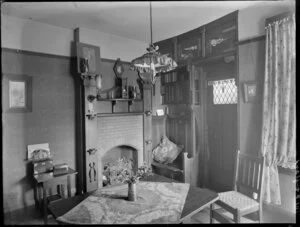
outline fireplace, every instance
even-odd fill
[[[136,171],[137,169],[138,164],[137,159],[138,161],[137,155],[137,151],[135,148],[128,146],[119,146],[111,149],[105,153],[102,157],[102,163],[101,163],[103,167],[102,171],[103,175],[103,186],[109,185],[109,184],[113,185],[113,184],[117,183],[114,178],[117,176],[111,176],[109,172],[111,171],[104,171],[109,169],[107,168],[110,167],[110,168],[115,165],[122,160],[126,161],[131,164],[129,165],[131,170]]]
[[[97,151],[98,159],[98,187],[103,187],[103,172],[104,164],[109,161],[113,161],[118,159],[124,157],[132,159],[136,167],[140,166],[143,162],[143,152],[144,154],[143,145],[143,115],[124,115],[120,116],[110,116],[100,117],[97,119],[98,135],[98,153]]]

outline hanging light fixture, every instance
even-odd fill
[[[151,42],[146,50],[148,51],[147,53],[133,60],[132,60],[130,69],[138,72],[138,76],[146,83],[156,84],[155,83],[157,76],[158,78],[157,73],[163,72],[167,72],[176,68],[177,67],[177,63],[170,57],[166,55],[161,55],[158,51],[159,47],[154,45],[152,42],[152,11],[151,0],[150,3],[150,24]]]

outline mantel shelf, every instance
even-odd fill
[[[143,102],[143,99],[137,99],[121,98],[117,98],[113,99],[97,99],[97,101],[100,101],[111,102],[112,108],[112,113],[115,113],[115,107],[118,102],[127,102],[128,104],[128,113],[131,113],[131,105],[132,107],[133,103],[138,102]]]
[[[96,116],[99,117],[105,117],[120,116],[129,116],[138,115],[142,115],[145,113],[143,112],[125,112],[123,113],[97,113]]]
[[[96,101],[111,101],[115,102],[120,101],[124,101],[137,102],[144,101],[141,99],[128,99],[120,98],[117,98],[113,99],[99,99]]]

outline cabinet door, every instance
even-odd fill
[[[206,26],[205,39],[205,53],[206,57],[211,57],[223,54],[235,50],[236,46],[237,38],[237,21],[236,19],[237,13],[233,14],[230,14],[209,24]]]
[[[180,98],[180,102],[177,103],[181,104],[190,104],[190,76],[188,70],[187,72],[187,67],[182,67],[177,71],[178,91],[179,89],[178,93]]]
[[[187,60],[191,59],[195,59],[201,57],[202,57],[202,29],[196,29],[183,34],[177,37],[177,60],[179,64]]]
[[[173,39],[169,39],[161,41],[160,41],[154,44],[155,46],[159,46],[158,52],[162,55],[169,54],[167,55],[173,59],[174,59],[174,44]]]

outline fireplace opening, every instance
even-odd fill
[[[102,158],[102,164],[103,168],[102,171],[103,175],[102,180],[102,185],[103,187],[116,184],[121,183],[122,178],[122,174],[120,170],[124,167],[128,167],[131,171],[136,171],[138,167],[138,156],[137,158],[138,153],[136,149],[132,147],[124,145],[120,146],[118,146],[111,149],[106,152]]]

